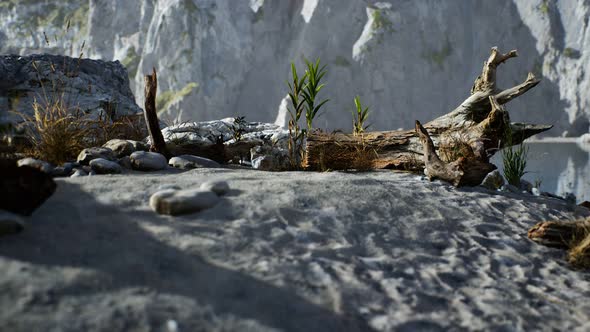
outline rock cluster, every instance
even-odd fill
[[[251,162],[252,167],[256,169],[278,171],[288,169],[287,155],[288,141],[288,131],[275,124],[255,122],[246,122],[240,125],[241,135],[235,135],[236,122],[234,118],[226,118],[221,120],[201,122],[184,123],[164,128],[162,132],[169,150],[175,155],[179,155],[178,159],[170,160],[171,165],[178,168],[213,167],[204,165],[197,160],[185,158],[182,154],[187,153],[195,154],[224,163],[228,161],[238,163]]]

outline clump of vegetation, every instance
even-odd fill
[[[517,147],[509,146],[503,149],[502,154],[504,170],[504,176],[509,184],[519,187],[522,176],[524,176],[527,163],[528,148],[522,143]]]
[[[355,136],[360,135],[367,129],[372,125],[365,125],[368,117],[369,111],[369,107],[363,108],[359,96],[355,96],[354,101],[356,110],[356,114],[353,110],[353,133]]]
[[[569,245],[568,260],[573,266],[586,269],[590,268],[590,224],[586,223],[580,225],[580,234],[573,239]]]
[[[230,128],[232,135],[233,139],[236,143],[241,141],[243,135],[246,131],[245,128],[247,124],[245,120],[245,116],[239,116],[234,118],[234,121]]]
[[[317,104],[317,97],[319,93],[324,86],[321,82],[326,73],[325,66],[320,67],[320,59],[318,58],[314,64],[305,59],[306,67],[305,74],[300,78],[293,62],[291,65],[292,79],[287,82],[291,104],[288,110],[290,119],[288,124],[289,132],[289,141],[288,150],[290,163],[293,170],[301,169],[301,164],[305,157],[305,150],[304,145],[307,134],[313,130],[313,120],[320,114],[320,110],[329,100],[327,99]],[[306,128],[301,128],[299,122],[305,111]]]
[[[439,146],[438,150],[440,158],[445,162],[449,163],[457,160],[460,158],[472,159],[476,159],[472,148],[469,142],[469,138],[465,134],[456,132],[448,132],[441,135]]]
[[[165,91],[161,93],[157,96],[156,104],[156,108],[159,114],[166,112],[170,107],[171,105],[189,95],[199,90],[199,84],[195,82],[190,82],[184,86],[181,90],[177,91],[171,90]]]
[[[32,119],[25,119],[28,121],[27,132],[30,140],[31,146],[30,150],[24,152],[33,156],[55,164],[59,164],[76,158],[77,154],[84,148],[84,139],[86,135],[86,131],[80,118],[80,113],[77,109],[72,115],[62,97],[55,100],[47,100],[41,103],[36,100],[33,105],[34,115]]]
[[[362,141],[360,145],[355,145],[354,150],[351,157],[351,165],[355,170],[360,171],[367,171],[372,169],[374,160],[378,157],[378,153],[372,148],[368,146]]]
[[[549,1],[547,0],[543,0],[543,1],[538,7],[539,11],[544,14],[547,15],[549,14]]]
[[[372,27],[373,30],[380,30],[382,29],[389,32],[396,32],[393,28],[393,24],[387,17],[382,14],[381,10],[377,9],[374,9],[371,15],[373,20]]]
[[[305,61],[307,68],[303,79],[307,79],[307,83],[303,86],[302,95],[305,102],[305,114],[308,133],[312,130],[313,121],[318,114],[322,106],[330,100],[328,99],[324,100],[316,105],[317,96],[321,90],[326,85],[319,83],[326,73],[325,66],[320,67],[320,59],[318,58],[315,63],[310,62],[306,59]]]
[[[287,82],[289,89],[289,94],[291,105],[288,109],[289,115],[290,117],[288,125],[289,134],[288,151],[290,163],[292,169],[299,169],[304,156],[304,150],[303,146],[305,137],[305,129],[300,127],[299,122],[304,110],[304,104],[305,100],[301,97],[306,81],[307,74],[300,78],[299,77],[294,63],[291,63],[292,78],[291,82]]]

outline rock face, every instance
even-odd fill
[[[42,105],[53,101],[62,96],[66,106],[71,112],[79,111],[87,115],[88,119],[109,118],[113,120],[123,116],[130,116],[140,113],[141,109],[136,105],[134,97],[130,89],[128,77],[126,69],[118,62],[84,59],[80,60],[63,56],[45,55],[17,56],[13,55],[5,56],[0,56],[0,76],[3,77],[0,88],[0,124],[5,125],[22,121],[22,116],[4,110],[14,111],[31,116],[32,112],[32,105],[35,99]],[[0,45],[4,42],[0,36]]]
[[[136,96],[143,95],[143,75],[155,66],[158,70],[160,94],[159,106],[171,119],[204,121],[239,115],[255,121],[271,122],[285,115],[276,116],[279,105],[288,92],[285,83],[293,60],[302,71],[302,55],[312,60],[318,57],[329,66],[322,95],[331,99],[315,126],[321,128],[351,130],[350,110],[354,107],[353,99],[357,94],[371,109],[370,121],[374,130],[387,130],[412,127],[414,119],[426,121],[455,107],[465,98],[492,45],[506,49],[517,48],[521,58],[506,65],[499,80],[500,86],[505,87],[524,80],[528,71],[533,72],[544,81],[524,98],[509,105],[513,119],[557,125],[548,135],[578,135],[588,132],[590,99],[585,96],[590,89],[590,56],[586,50],[590,39],[588,20],[590,9],[586,0],[555,1],[539,0],[511,0],[483,2],[465,1],[373,1],[309,0],[300,1],[168,0],[131,0],[77,1],[69,0],[57,3],[28,1],[26,5],[16,5],[14,0],[0,6],[0,52],[25,54],[46,50],[42,35],[44,30],[50,37],[61,32],[66,18],[71,18],[70,34],[50,47],[73,56],[78,56],[78,47],[69,48],[71,41],[87,41],[88,56],[108,60],[118,60],[128,68]],[[47,20],[48,12],[56,12]]]

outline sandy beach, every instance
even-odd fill
[[[364,173],[265,172],[241,169],[198,169],[182,173],[171,171],[58,179],[58,191],[27,220],[25,232],[0,239],[0,299],[2,331],[385,331],[494,330],[517,331],[548,330],[589,330],[590,273],[572,270],[563,259],[564,252],[537,245],[526,238],[527,229],[541,220],[568,219],[590,215],[590,211],[553,198],[490,191],[481,187],[458,189],[439,181],[430,182],[412,174],[384,171]],[[214,207],[196,214],[175,217],[158,215],[147,205],[151,194],[165,187],[193,188],[210,179],[225,179],[233,190]]]

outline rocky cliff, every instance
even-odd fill
[[[155,66],[159,73],[160,93],[159,108],[165,110],[164,118],[200,121],[242,115],[253,121],[274,121],[287,90],[285,82],[289,74],[289,64],[292,60],[303,70],[302,59],[320,57],[328,70],[323,96],[331,99],[316,127],[350,130],[354,95],[359,95],[363,103],[371,107],[370,121],[375,129],[382,130],[412,127],[414,119],[426,121],[455,107],[466,97],[492,45],[504,50],[517,48],[521,58],[510,61],[499,72],[499,82],[505,88],[523,80],[529,70],[544,79],[538,87],[509,105],[513,120],[556,124],[548,136],[579,135],[588,131],[590,114],[590,80],[589,31],[590,0],[513,0],[481,1],[395,0],[378,2],[370,0],[102,0],[67,0],[59,3],[47,0],[4,0],[0,5],[0,52],[23,54],[52,51],[78,56],[78,47],[85,39],[87,56],[108,60],[118,60],[128,68],[138,103],[142,101],[143,75]],[[63,34],[66,21],[71,23],[68,32]],[[44,40],[43,31],[48,34],[49,44]]]

